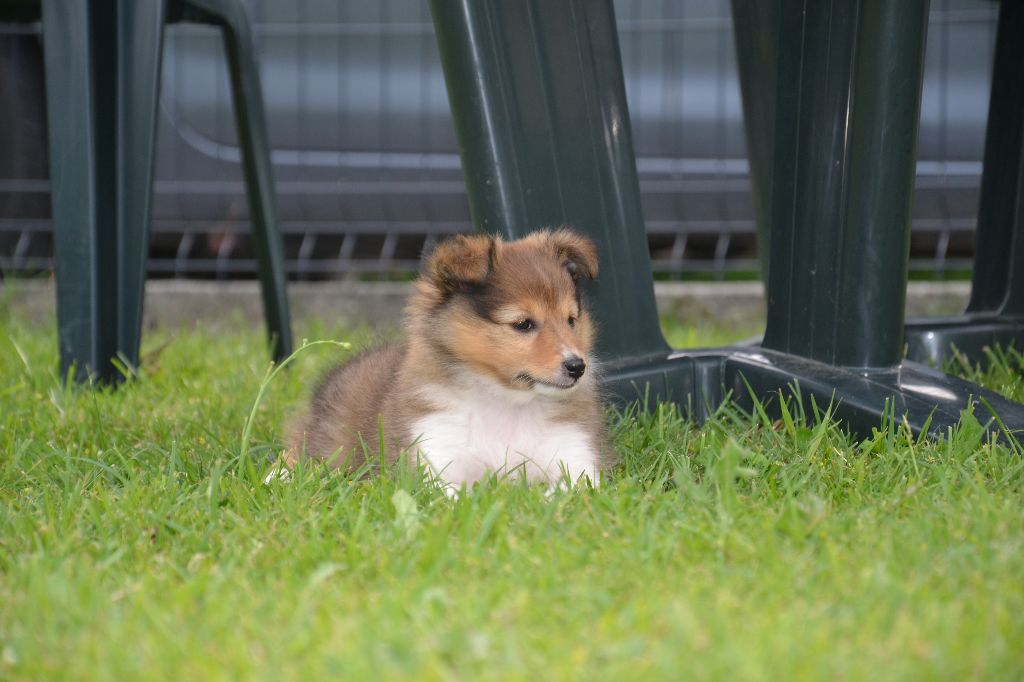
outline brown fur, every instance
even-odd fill
[[[400,450],[410,448],[418,434],[410,433],[410,423],[437,408],[417,395],[417,389],[427,383],[457,387],[458,377],[483,375],[511,390],[532,390],[535,383],[562,385],[571,380],[563,373],[561,348],[569,348],[588,362],[588,369],[572,391],[552,403],[553,419],[575,423],[594,436],[605,465],[611,464],[594,369],[589,355],[595,339],[594,325],[581,302],[577,279],[597,277],[598,267],[596,250],[590,240],[568,230],[536,232],[512,243],[486,235],[457,236],[442,243],[429,255],[406,314],[405,343],[386,345],[362,354],[328,374],[314,394],[309,411],[292,427],[286,460],[290,465],[302,454],[352,469],[379,458],[379,425],[383,426],[386,462],[395,462]],[[529,318],[537,327],[528,333],[514,329],[512,325]]]

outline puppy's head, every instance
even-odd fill
[[[587,371],[594,339],[594,326],[581,300],[578,281],[595,278],[598,270],[596,247],[589,239],[566,229],[534,232],[521,240],[509,242],[485,235],[457,236],[440,244],[427,259],[425,270],[417,285],[419,293],[413,312],[419,322],[417,331],[436,346],[442,348],[446,357],[511,389],[564,396],[594,374]]]

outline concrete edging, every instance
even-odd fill
[[[263,322],[258,282],[252,281],[219,282],[188,280],[152,280],[147,283],[145,325],[175,327],[202,324],[235,326],[246,320],[257,326]],[[289,295],[294,321],[301,323],[315,318],[332,323],[388,327],[398,323],[411,288],[411,283],[377,282],[297,282],[289,284]],[[763,286],[757,282],[696,283],[692,282],[656,282],[655,289],[659,312],[688,321],[717,321],[723,324],[756,322],[764,319]],[[0,282],[0,310],[7,309],[19,319],[46,324],[53,319],[55,307],[55,288],[50,281],[15,281]],[[969,282],[913,282],[908,286],[907,315],[935,315],[956,313],[963,309],[970,291]]]

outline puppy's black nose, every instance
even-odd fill
[[[580,378],[584,373],[586,368],[586,364],[583,359],[577,356],[574,356],[564,361],[563,365],[567,374],[575,380]]]

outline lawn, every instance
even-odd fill
[[[1020,679],[1024,672],[1024,465],[1021,453],[984,439],[976,413],[941,443],[914,439],[898,427],[883,426],[867,442],[853,443],[838,426],[799,418],[777,422],[727,409],[698,429],[666,406],[651,415],[611,416],[622,465],[601,488],[547,494],[512,481],[489,481],[455,501],[416,477],[393,472],[375,480],[356,480],[317,468],[302,469],[291,483],[261,484],[287,416],[297,409],[315,376],[346,353],[331,345],[310,349],[270,384],[255,417],[247,456],[241,458],[243,430],[268,366],[261,336],[256,331],[147,332],[141,377],[116,391],[64,388],[56,375],[55,334],[0,315],[0,678],[13,680],[414,679]],[[958,370],[1020,399],[1024,396],[1021,355],[1006,352],[989,371],[962,366]],[[752,330],[691,329],[674,323],[669,336],[700,345]],[[347,338],[344,330],[319,327],[302,330],[309,338]]]

